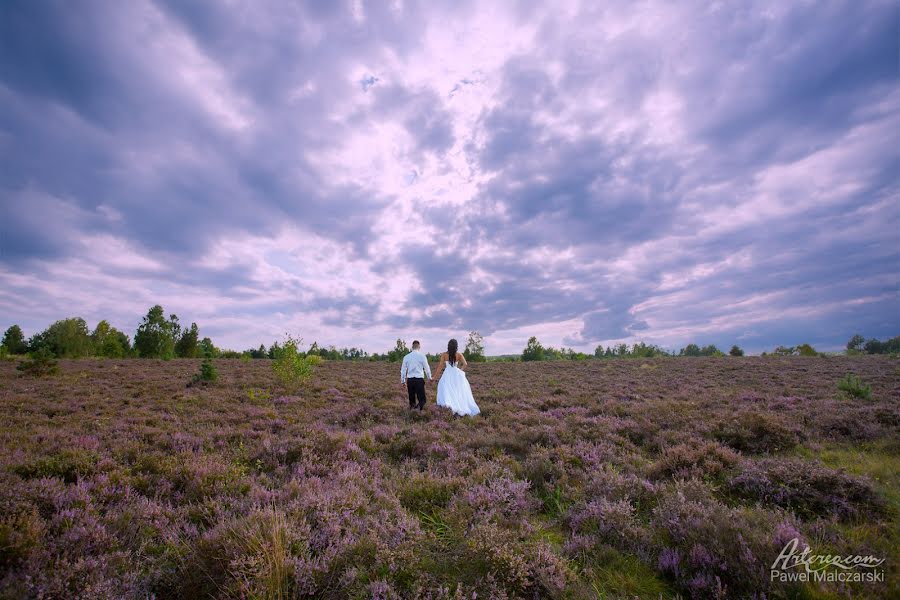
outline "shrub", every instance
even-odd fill
[[[656,478],[674,477],[685,478],[697,478],[716,477],[728,470],[738,462],[740,457],[731,449],[712,441],[687,444],[680,444],[666,449],[659,460],[651,467],[651,475]]]
[[[399,497],[401,504],[414,515],[423,515],[430,516],[435,515],[448,506],[460,485],[454,481],[439,479],[423,475],[419,475],[406,481],[400,490]]]
[[[735,357],[739,357],[744,356],[744,352],[741,348],[736,345],[733,345],[729,351],[729,355]]]
[[[691,490],[694,484],[690,482],[688,486],[679,486],[663,496],[653,512],[651,523],[657,534],[660,545],[657,555],[657,568],[674,580],[676,584],[692,598],[765,598],[771,586],[768,573],[771,557],[777,556],[787,541],[800,535],[792,524],[780,516],[759,509],[730,508]]]
[[[26,479],[37,479],[47,477],[57,477],[68,483],[74,483],[79,477],[94,474],[99,458],[95,452],[79,448],[67,448],[53,454],[31,460],[15,466],[13,470],[19,476]]]
[[[810,356],[814,357],[820,355],[809,343],[805,343],[800,345],[796,349],[797,353],[801,356]]]
[[[265,598],[273,600],[292,597],[298,594],[294,573],[296,566],[309,556],[309,530],[302,521],[290,520],[280,511],[273,507],[219,525],[207,532],[198,540],[190,557],[191,567],[180,582],[181,594],[195,597],[219,594],[229,597]]]
[[[302,355],[298,349],[300,341],[288,336],[287,340],[280,349],[273,363],[273,371],[280,382],[288,391],[295,392],[311,379],[313,372],[313,367],[321,362],[321,358],[316,355],[308,356]]]
[[[872,396],[871,386],[863,383],[859,376],[858,376],[849,373],[839,380],[837,385],[838,389],[848,394],[849,396],[866,400],[871,400]]]
[[[718,440],[736,450],[752,453],[767,453],[776,452],[793,448],[799,441],[797,432],[780,421],[776,416],[761,412],[750,411],[741,413],[734,417],[718,424],[713,431],[713,436]]]
[[[596,552],[605,545],[627,552],[634,552],[647,540],[635,516],[635,509],[628,500],[612,501],[602,497],[590,499],[584,503],[579,503],[569,510],[566,516],[566,525],[573,535],[566,547],[566,552],[571,555],[585,552],[592,553]]]
[[[59,369],[53,354],[50,350],[45,347],[31,353],[31,358],[20,363],[16,368],[24,374],[36,377],[48,376],[58,373]]]
[[[215,382],[218,377],[217,371],[210,357],[208,355],[202,362],[200,366],[200,372],[194,375],[192,379],[192,384],[202,384]]]
[[[857,517],[884,514],[885,503],[866,480],[821,465],[817,463],[800,459],[763,459],[748,464],[743,471],[731,477],[727,484],[728,490],[737,497],[776,506],[795,511],[800,517],[833,516],[845,520]]]

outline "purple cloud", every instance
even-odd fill
[[[898,334],[900,173],[900,96],[896,84],[895,4],[831,2],[813,7],[759,1],[731,9],[699,3],[486,6],[479,3],[258,2],[236,11],[218,3],[144,2],[120,5],[87,1],[75,12],[48,2],[7,2],[0,12],[0,327],[18,322],[31,334],[56,319],[76,314],[132,331],[149,305],[158,303],[199,325],[221,345],[242,348],[269,342],[288,331],[327,343],[384,349],[397,337],[417,337],[433,349],[473,328],[485,333],[489,353],[518,352],[532,333],[546,343],[592,350],[595,344],[642,340],[675,348],[690,342],[742,345],[753,351],[804,341],[836,350],[855,332],[882,337]]]

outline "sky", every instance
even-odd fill
[[[822,350],[839,350],[854,333],[882,339],[900,334],[900,68],[898,64],[899,14],[897,2],[667,2],[386,2],[176,1],[8,0],[0,4],[0,328],[17,322],[29,336],[58,319],[81,315],[92,328],[102,318],[131,336],[151,305],[159,304],[223,348],[244,349],[292,335],[313,342],[385,352],[397,338],[420,339],[429,353],[445,348],[447,339],[481,331],[488,354],[519,353],[533,334],[544,344],[592,351],[596,345],[643,341],[674,350],[692,342],[759,351],[807,342]]]

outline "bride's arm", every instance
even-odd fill
[[[438,380],[445,366],[445,356],[443,353],[440,358],[439,364],[435,371],[433,376],[433,380]]]
[[[461,353],[457,353],[457,358],[460,365],[459,369],[464,370],[467,366],[467,362],[463,354]]]

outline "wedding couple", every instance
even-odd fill
[[[439,378],[437,393],[437,405],[448,408],[458,415],[475,416],[481,412],[473,397],[464,369],[467,363],[463,354],[458,352],[458,344],[456,339],[451,339],[448,344],[447,352],[441,355],[440,363],[433,378],[426,356],[420,351],[420,342],[416,339],[412,344],[412,350],[403,359],[401,369],[401,385],[406,387],[409,400],[409,408],[423,410],[426,401],[425,388],[425,375],[432,383],[435,378]]]

